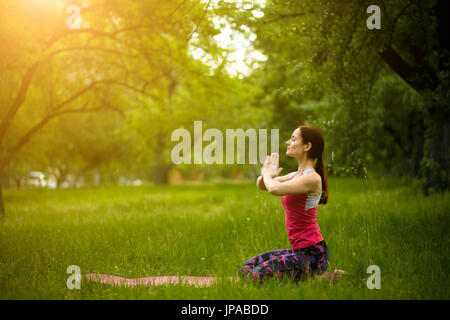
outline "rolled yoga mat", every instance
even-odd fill
[[[113,275],[97,274],[86,274],[81,277],[90,281],[97,282],[119,286],[133,287],[138,285],[151,286],[156,286],[166,284],[184,284],[193,285],[197,287],[202,287],[210,285],[218,279],[214,277],[181,276],[158,276],[137,278],[133,279],[129,279],[122,277]],[[228,277],[228,279],[233,280],[233,277]]]

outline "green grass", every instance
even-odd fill
[[[448,254],[450,193],[425,197],[406,180],[362,180],[339,178],[329,178],[329,204],[319,206],[318,217],[320,228],[330,250],[331,258],[329,269],[339,268],[353,273],[335,284],[310,280],[297,285],[289,282],[272,280],[263,285],[220,282],[208,288],[199,288],[182,285],[167,285],[159,287],[118,288],[103,284],[82,282],[80,290],[68,290],[66,268],[70,265],[78,265],[83,273],[113,274],[129,278],[163,275],[220,276],[236,275],[237,268],[246,260],[255,255],[270,250],[290,247],[284,224],[284,212],[279,198],[257,189],[253,183],[229,183],[194,185],[89,188],[74,190],[4,190],[7,214],[0,222],[0,299],[445,299],[449,299]],[[368,290],[366,268],[374,263],[381,268],[381,290]]]

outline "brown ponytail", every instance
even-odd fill
[[[328,194],[327,177],[325,168],[322,157],[324,150],[324,140],[322,135],[319,130],[313,127],[305,126],[299,126],[301,136],[302,136],[303,143],[311,142],[312,146],[308,153],[308,158],[313,159],[313,160],[317,159],[317,161],[314,170],[321,176],[322,184],[322,194],[320,199],[319,204],[326,204],[328,200]]]
[[[322,180],[322,195],[320,199],[319,204],[326,204],[328,199],[328,195],[327,180],[325,168],[323,163],[322,156],[318,158],[317,157],[317,162],[315,166],[315,171],[321,176]]]

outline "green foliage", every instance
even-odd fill
[[[368,1],[351,0],[344,5],[337,1],[278,1],[254,2],[254,9],[242,9],[232,2],[220,2],[214,5],[199,1],[122,1],[92,0],[82,9],[83,29],[74,32],[66,29],[67,14],[54,2],[34,11],[28,1],[9,1],[3,1],[0,19],[0,41],[4,44],[0,76],[1,124],[8,124],[5,135],[1,137],[0,160],[11,159],[5,173],[9,177],[24,175],[31,170],[66,170],[86,178],[95,170],[115,180],[120,176],[146,179],[164,183],[174,166],[170,161],[171,132],[178,128],[192,129],[194,120],[202,120],[205,127],[226,128],[280,128],[280,151],[293,130],[300,124],[314,125],[321,130],[326,140],[325,163],[330,174],[341,176],[397,175],[416,176],[435,189],[445,189],[447,185],[448,142],[439,150],[439,136],[448,136],[448,123],[440,115],[448,113],[446,75],[448,54],[442,43],[442,18],[436,10],[440,8],[437,1],[382,1],[382,30],[369,30],[366,25]],[[268,57],[245,78],[231,77],[226,70],[230,49],[223,48],[214,38],[221,30],[213,23],[216,17],[227,20],[234,32],[239,31],[253,40],[248,43]],[[232,175],[233,170],[242,169],[250,178],[258,168],[248,166],[219,168],[193,165],[180,168],[187,176],[200,169],[210,177],[217,173]],[[14,109],[20,86],[33,63],[37,63],[23,102],[12,117],[7,111]],[[392,60],[394,55],[413,71],[404,73]],[[22,138],[48,117],[48,121],[21,144]],[[205,52],[203,60],[195,59],[191,53],[195,48]],[[296,163],[282,163],[287,170],[296,168]],[[265,15],[258,18],[255,10]],[[86,117],[79,112],[91,112]]]
[[[417,176],[430,174],[426,166],[420,170],[421,158],[426,157],[446,168],[444,157],[437,158],[424,143],[438,144],[437,134],[425,133],[434,130],[445,136],[448,125],[440,124],[442,109],[448,110],[448,103],[442,103],[440,108],[433,108],[433,102],[422,96],[426,87],[432,88],[429,93],[435,100],[446,101],[434,86],[435,74],[449,69],[442,61],[448,61],[449,53],[441,39],[445,38],[446,16],[441,12],[437,1],[384,1],[380,4],[382,24],[381,30],[369,30],[366,26],[366,8],[373,3],[369,1],[347,1],[345,5],[337,1],[267,1],[262,9],[264,17],[256,19],[250,15],[221,12],[238,25],[249,25],[257,35],[256,47],[264,52],[269,58],[261,70],[253,73],[252,81],[266,90],[258,99],[272,110],[272,122],[287,134],[300,124],[313,124],[322,130],[327,142],[326,155],[329,171],[334,174],[366,176],[369,169],[372,173]],[[448,87],[448,83],[439,77],[442,89]],[[448,154],[448,143],[440,153]],[[442,172],[433,176],[446,177]]]
[[[204,5],[198,2],[158,1],[140,2],[91,0],[87,8],[82,7],[82,29],[73,31],[65,29],[67,16],[63,8],[50,4],[26,19],[30,9],[21,2],[4,2],[3,7],[16,19],[4,18],[1,30],[29,28],[33,34],[39,27],[43,29],[39,37],[30,37],[29,43],[33,48],[14,46],[16,39],[6,32],[0,34],[6,49],[1,80],[5,84],[2,105],[6,106],[5,111],[17,108],[17,114],[3,113],[2,124],[11,121],[3,138],[0,161],[7,161],[6,177],[24,176],[31,170],[67,171],[76,176],[86,177],[93,169],[101,173],[105,167],[113,170],[108,176],[117,176],[115,181],[121,176],[153,179],[155,173],[166,167],[170,168],[171,132],[178,128],[191,128],[194,120],[201,120],[208,126],[218,128],[246,126],[256,127],[265,112],[248,104],[259,88],[228,75],[221,64],[214,70],[193,57],[189,49],[191,45],[204,50],[218,62],[223,51],[211,37],[219,32],[212,24],[209,11],[204,11]],[[22,105],[16,105],[10,92],[18,92],[20,80],[33,61],[39,64],[26,91],[26,99]],[[40,23],[45,16],[51,17],[47,24]],[[44,124],[21,143],[40,123]],[[90,112],[86,116],[79,112]]]

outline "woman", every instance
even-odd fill
[[[327,179],[322,158],[324,147],[324,141],[320,131],[313,127],[300,126],[293,133],[291,137],[286,143],[287,147],[286,156],[298,159],[298,170],[283,176],[278,176],[283,168],[278,168],[279,156],[276,152],[266,157],[261,173],[257,180],[257,187],[281,198],[282,205],[285,211],[285,221],[288,235],[292,248],[288,249],[279,249],[262,253],[246,261],[239,269],[241,277],[257,280],[263,280],[275,276],[287,275],[293,276],[295,280],[303,279],[308,275],[318,274],[320,278],[332,280],[345,272],[336,269],[332,274],[326,272],[330,257],[328,249],[317,222],[317,212],[318,204],[326,204],[328,199]]]
[[[328,199],[327,179],[322,159],[324,148],[324,141],[320,132],[313,127],[301,126],[293,132],[291,138],[286,142],[287,146],[286,155],[297,159],[298,163],[298,171],[279,177],[283,168],[278,168],[279,157],[276,152],[267,157],[257,180],[258,188],[269,191],[271,195],[281,196],[281,201],[286,214],[286,223],[287,231],[292,248],[269,251],[256,256],[246,261],[239,269],[240,276],[227,278],[234,281],[242,278],[256,280],[261,280],[274,276],[290,275],[297,279],[302,279],[307,275],[319,274],[319,278],[325,278],[331,281],[346,272],[337,269],[331,274],[326,271],[329,259],[329,253],[317,222],[317,204],[326,204]],[[197,286],[209,286],[218,279],[214,277],[179,276],[162,276],[128,279],[111,275],[85,274],[84,278],[105,283],[133,286],[140,284],[153,286],[170,283],[185,283]]]

